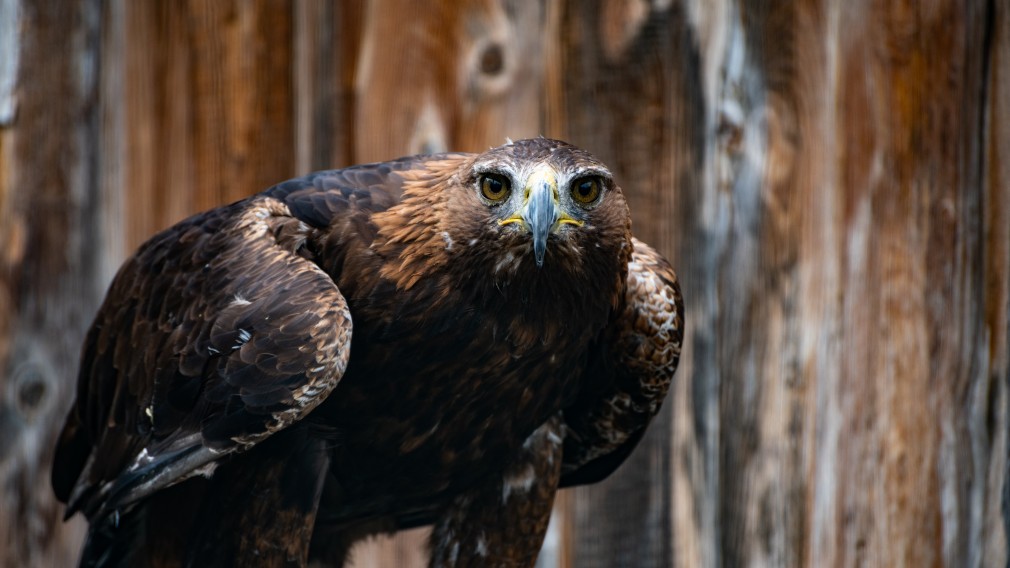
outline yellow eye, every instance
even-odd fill
[[[578,204],[587,205],[592,203],[598,199],[600,195],[602,182],[598,177],[592,176],[577,179],[571,183],[571,196]]]
[[[482,195],[487,199],[494,202],[498,202],[503,200],[509,196],[511,188],[508,178],[499,174],[486,174],[480,178],[480,186]]]

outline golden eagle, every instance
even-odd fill
[[[665,397],[679,359],[683,330],[683,306],[675,274],[663,257],[631,235],[628,207],[608,168],[586,152],[560,141],[541,138],[510,143],[483,153],[429,155],[315,173],[279,184],[257,195],[189,218],[149,239],[118,271],[83,345],[76,397],[56,449],[51,483],[70,515],[81,510],[91,523],[81,565],[303,565],[311,558],[339,566],[350,543],[364,535],[432,523],[432,566],[531,566],[537,557],[557,488],[602,480],[629,455]]]

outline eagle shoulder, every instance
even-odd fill
[[[607,476],[625,460],[643,436],[647,425],[658,412],[667,393],[679,362],[684,332],[684,306],[677,277],[669,263],[651,247],[633,237],[633,251],[629,266],[623,307],[604,335],[601,361],[590,372],[599,375],[589,380],[590,384],[605,385],[602,389],[591,389],[572,407],[565,410],[567,433],[565,444],[562,487],[598,482]]]

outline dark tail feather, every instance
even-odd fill
[[[134,558],[143,532],[144,508],[137,508],[127,513],[111,515],[90,525],[79,564],[80,568],[104,568],[126,566],[135,566],[139,564]]]
[[[191,528],[196,521],[198,512],[205,497],[208,481],[202,478],[195,478],[162,490],[136,504],[94,519],[90,525],[79,565],[83,568],[133,567],[140,566],[181,566],[185,560]]]

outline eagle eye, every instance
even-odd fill
[[[511,191],[510,182],[508,178],[500,174],[490,173],[481,176],[479,183],[482,195],[491,202],[500,202],[507,198]]]
[[[586,176],[573,181],[570,186],[571,197],[578,203],[582,205],[589,205],[595,202],[599,197],[601,193],[602,181],[598,176]]]

